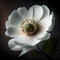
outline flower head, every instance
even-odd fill
[[[20,7],[16,10],[13,11],[8,18],[8,19],[5,24],[6,26],[6,30],[5,35],[10,36],[8,37],[12,37],[12,39],[8,41],[8,46],[9,46],[11,50],[16,51],[22,50],[21,54],[19,55],[21,55],[29,51],[34,48],[35,45],[36,47],[36,43],[37,45],[40,41],[48,39],[50,37],[50,33],[47,33],[52,30],[54,25],[54,19],[55,21],[53,11],[50,15],[50,11],[47,6],[43,5],[42,6],[38,5],[35,5],[33,6],[28,10],[24,7]]]

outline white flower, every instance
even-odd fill
[[[9,40],[8,45],[11,50],[16,51],[22,50],[21,54],[19,55],[21,55],[29,51],[34,48],[35,45],[36,47],[36,43],[37,45],[40,41],[48,39],[50,36],[49,30],[50,32],[52,30],[54,25],[54,19],[55,21],[53,11],[50,15],[50,11],[47,6],[43,5],[42,6],[36,5],[35,5],[33,6],[28,10],[24,7],[21,7],[16,10],[13,11],[8,18],[8,19],[5,24],[6,26],[6,30],[5,35],[10,36],[8,37],[13,37],[11,38],[13,39]]]

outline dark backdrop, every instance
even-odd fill
[[[60,5],[59,0],[0,0],[0,56],[1,60],[6,59],[10,60],[8,59],[13,60],[11,59],[18,60],[22,60],[29,59],[27,60],[32,59],[42,60],[45,59],[43,60],[47,59],[47,58],[43,56],[41,57],[35,56],[34,58],[34,56],[31,58],[26,57],[28,56],[23,56],[19,58],[17,57],[19,54],[19,52],[14,52],[9,50],[11,49],[9,49],[7,44],[9,39],[10,39],[10,38],[4,35],[6,29],[5,28],[5,22],[7,19],[10,13],[15,9],[16,9],[21,6],[25,6],[27,9],[31,7],[31,6],[36,4],[43,5],[43,4],[48,6],[51,11],[54,11],[55,17],[56,22],[55,20],[55,26],[51,34],[52,34],[53,37],[57,37],[56,38],[58,41],[57,47],[58,45],[57,49],[56,53],[57,51],[57,53],[53,55],[53,59],[56,60],[54,59],[58,60],[60,57],[60,40],[59,42],[60,38],[60,8],[59,10],[60,6],[59,8]]]

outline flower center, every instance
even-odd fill
[[[34,27],[33,24],[26,24],[25,27],[26,31],[29,32],[33,32],[34,31]]]
[[[24,21],[23,21],[21,25],[22,31],[24,33],[28,35],[34,35],[37,31],[39,27],[37,22],[32,19],[28,19]]]

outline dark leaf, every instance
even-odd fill
[[[42,46],[42,50],[48,54],[54,53],[56,49],[57,41],[55,38],[51,38],[47,40],[46,40]]]

